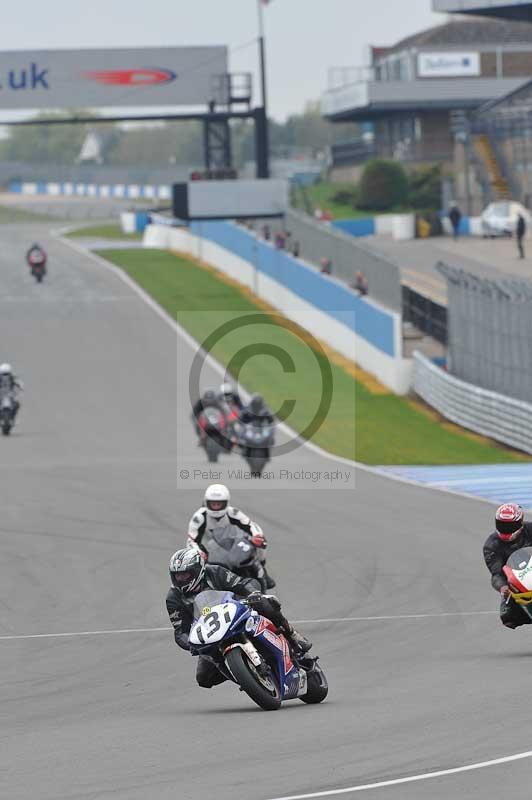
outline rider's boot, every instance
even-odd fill
[[[266,589],[271,589],[275,587],[276,585],[276,581],[270,576],[265,567],[264,565],[263,567],[264,573],[264,577],[266,584]]]
[[[301,634],[295,629],[290,624],[286,630],[285,628],[285,635],[296,652],[296,653],[305,654],[312,648],[312,642]]]

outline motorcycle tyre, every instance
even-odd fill
[[[247,664],[247,657],[243,652],[240,647],[235,647],[226,654],[225,658],[228,668],[238,684],[245,693],[260,707],[264,710],[270,711],[279,709],[281,704],[281,697],[279,688],[276,685],[276,694],[272,695],[266,688],[260,685],[254,677]]]

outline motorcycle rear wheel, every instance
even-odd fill
[[[240,647],[235,647],[226,654],[225,659],[229,669],[236,681],[245,693],[259,706],[264,710],[277,710],[281,704],[281,700],[280,691],[277,685],[272,680],[273,691],[269,690],[259,682],[259,678],[254,675],[254,667]]]

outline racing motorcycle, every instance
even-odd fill
[[[213,463],[217,462],[219,455],[223,452],[230,450],[232,446],[227,434],[225,417],[221,410],[213,407],[208,407],[203,410],[198,418],[200,442],[207,454],[208,461]]]
[[[4,436],[8,436],[10,433],[15,421],[16,414],[14,401],[12,397],[9,393],[5,392],[0,399],[0,427]]]
[[[38,283],[42,282],[43,278],[46,273],[46,255],[42,250],[34,248],[28,255],[27,260],[32,275],[33,275]]]
[[[242,454],[247,462],[253,476],[260,477],[267,463],[270,459],[270,449],[274,443],[274,426],[269,423],[240,423],[236,431],[238,445]]]
[[[192,654],[206,657],[215,664],[225,677],[237,684],[263,710],[277,710],[284,701],[298,698],[306,703],[321,703],[328,695],[328,684],[317,658],[296,655],[291,649],[287,640],[268,619],[260,615],[244,600],[237,599],[232,593],[206,589],[194,599],[193,613],[194,621],[188,636]]]
[[[525,547],[517,550],[511,554],[503,570],[506,576],[511,593],[510,596],[532,622],[532,547]]]
[[[254,545],[242,531],[228,533],[222,528],[209,532],[204,536],[202,544],[208,554],[208,560],[210,564],[218,564],[243,578],[253,578],[258,582],[260,590],[264,592],[268,587],[264,568],[262,562],[263,558],[261,550]]]

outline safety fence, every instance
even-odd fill
[[[484,389],[454,377],[435,365],[417,350],[414,354],[414,368],[413,389],[425,402],[451,421],[473,431],[528,453],[532,453],[532,404],[523,402],[495,392]]]
[[[477,386],[527,402],[532,396],[532,284],[518,279],[486,279],[439,262],[437,269],[447,278],[449,367],[452,374]]]

